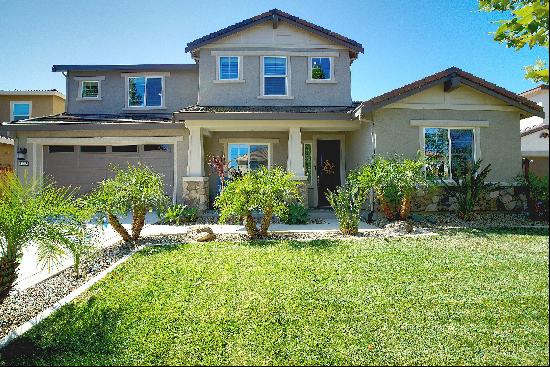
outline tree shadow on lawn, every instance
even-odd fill
[[[66,305],[22,336],[13,341],[0,351],[0,365],[34,365],[38,364],[61,365],[69,363],[75,363],[84,365],[96,364],[98,360],[109,360],[120,354],[121,344],[112,338],[115,327],[120,319],[119,314],[112,309],[95,307],[96,299],[92,296],[84,303]]]
[[[293,239],[289,239],[273,237],[266,237],[266,238],[235,241],[215,241],[199,243],[182,242],[181,244],[176,243],[172,244],[156,244],[152,246],[148,246],[139,252],[142,256],[147,256],[181,250],[182,246],[216,246],[217,244],[228,243],[232,243],[248,247],[264,247],[266,248],[276,246],[283,244],[295,249],[303,249],[307,248],[324,249],[332,248],[341,245],[342,241],[333,239],[316,239],[304,241]]]

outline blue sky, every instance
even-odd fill
[[[363,44],[365,51],[352,65],[352,93],[354,100],[367,99],[451,66],[457,66],[517,93],[536,85],[523,78],[523,66],[529,65],[538,57],[547,59],[547,49],[515,51],[493,41],[489,33],[497,27],[492,22],[502,15],[477,12],[477,0],[376,1],[357,0],[349,1],[250,1],[238,0],[228,1],[138,0],[127,1],[85,0],[60,1],[0,0],[0,89],[56,89],[65,92],[64,77],[59,73],[51,73],[52,64],[126,64],[149,63],[191,63],[191,57],[184,52],[186,43],[204,35],[275,7],[351,38]]]

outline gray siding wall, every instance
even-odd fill
[[[165,77],[165,109],[131,110],[133,111],[124,110],[126,102],[126,97],[125,78],[121,76],[121,71],[77,72],[71,72],[68,74],[67,93],[67,112],[77,114],[118,114],[125,113],[130,114],[134,113],[139,114],[164,114],[169,115],[173,112],[190,105],[196,104],[198,96],[198,73],[195,69],[194,71],[170,71],[170,75]],[[76,77],[84,77],[87,76],[104,76],[105,80],[101,81],[101,90],[102,100],[96,101],[89,100],[83,101],[77,100],[79,92],[79,81],[74,79]]]
[[[242,68],[244,83],[214,83],[216,76],[216,56],[211,54],[212,49],[201,49],[200,53],[199,72],[199,104],[206,106],[348,106],[352,104],[351,93],[351,85],[350,62],[348,51],[331,49],[321,50],[317,49],[313,50],[302,49],[298,51],[338,51],[340,56],[334,58],[335,83],[317,84],[306,83],[308,76],[308,56],[290,56],[291,84],[291,94],[294,99],[259,99],[260,91],[261,65],[261,56],[242,56],[243,63]],[[286,51],[278,47],[277,49],[257,49],[253,51],[265,51],[265,55],[269,55],[269,50]],[[245,49],[236,49],[218,48],[215,50],[234,51],[240,51]]]
[[[520,117],[519,112],[485,111],[430,110],[400,109],[382,109],[374,113],[374,128],[376,135],[376,154],[385,154],[398,153],[414,158],[421,149],[419,127],[413,127],[409,124],[411,119],[422,120],[487,120],[491,126],[480,128],[480,146],[481,154],[484,164],[491,164],[492,170],[488,180],[512,183],[516,175],[520,173],[522,167],[521,162]]]

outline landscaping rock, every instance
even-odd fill
[[[203,227],[197,227],[192,229],[189,233],[190,237],[194,240],[198,242],[205,242],[212,241],[216,239],[216,236],[213,231],[210,227],[205,226]]]
[[[405,234],[413,232],[414,228],[413,227],[409,222],[403,221],[395,221],[397,222],[392,222],[387,224],[384,228],[385,232],[390,232],[398,234]]]

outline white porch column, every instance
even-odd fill
[[[189,137],[188,160],[187,172],[187,176],[192,177],[204,177],[204,161],[203,142],[203,138],[202,134],[201,127],[189,127],[190,134]]]
[[[287,170],[294,173],[296,176],[301,178],[305,176],[303,155],[302,151],[301,132],[300,127],[290,127],[289,131],[288,150]]]

